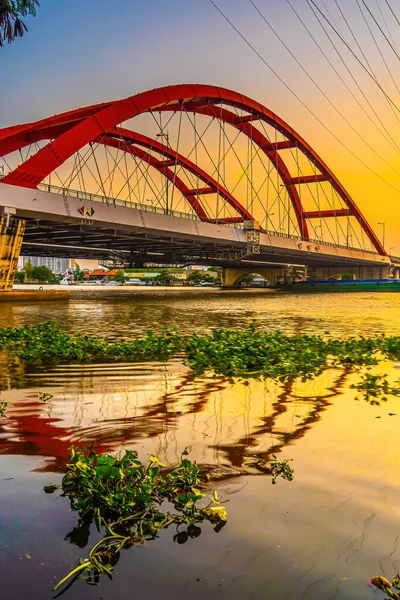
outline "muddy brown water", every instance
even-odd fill
[[[77,518],[61,496],[43,494],[43,484],[58,482],[71,445],[93,446],[99,451],[117,453],[126,448],[136,449],[144,461],[150,452],[169,464],[175,463],[184,448],[211,473],[220,496],[227,500],[228,524],[217,534],[209,523],[202,526],[202,535],[181,545],[173,541],[175,530],[162,531],[159,539],[123,552],[112,582],[103,577],[96,588],[78,580],[62,597],[77,600],[201,599],[360,600],[378,596],[368,585],[369,576],[382,574],[392,579],[400,565],[400,450],[399,439],[400,399],[391,397],[377,406],[370,406],[350,387],[355,377],[332,369],[311,382],[282,385],[257,381],[230,383],[221,377],[204,376],[193,380],[187,368],[177,359],[162,364],[72,365],[26,369],[0,356],[0,400],[8,402],[8,420],[0,420],[0,598],[40,600],[54,597],[51,588],[81,556],[85,557],[97,534],[92,533],[87,547],[87,532],[76,532]],[[232,291],[144,289],[122,294],[73,290],[69,304],[0,305],[0,326],[57,321],[67,331],[92,333],[111,340],[130,337],[164,323],[187,332],[221,326],[242,327],[254,320],[259,327],[295,333],[326,333],[335,336],[390,334],[400,335],[400,294],[291,295],[252,290]],[[274,451],[282,458],[293,458],[295,481],[272,484],[270,477],[257,470],[257,457],[268,459]],[[400,376],[400,370],[390,361],[373,368],[375,373],[386,373],[393,382]],[[38,401],[38,390],[55,395],[46,405]]]

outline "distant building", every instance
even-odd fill
[[[33,266],[45,266],[50,269],[54,273],[65,273],[69,269],[70,263],[70,259],[66,258],[44,257],[27,256],[23,256],[23,267],[29,259],[32,261]]]

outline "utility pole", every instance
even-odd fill
[[[166,179],[166,201],[165,214],[168,215],[169,213],[169,180],[167,176]],[[156,134],[156,138],[163,138],[165,139],[167,148],[169,148],[169,133],[167,132],[163,132],[162,128],[159,134]]]

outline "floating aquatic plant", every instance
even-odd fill
[[[280,332],[257,330],[253,324],[243,329],[230,330],[225,328],[213,330],[211,334],[182,336],[174,329],[161,328],[159,334],[149,331],[143,336],[130,341],[110,342],[92,336],[82,335],[71,335],[62,331],[58,324],[49,323],[38,326],[18,328],[0,328],[0,342],[7,351],[27,364],[44,364],[81,363],[156,360],[166,360],[176,355],[181,356],[186,364],[191,367],[196,375],[208,371],[231,378],[238,377],[264,377],[283,382],[299,378],[306,380],[315,377],[328,368],[343,368],[352,369],[375,365],[382,358],[397,359],[400,355],[400,336],[391,337],[379,336],[372,338],[327,339],[314,335],[286,335]]]
[[[52,398],[53,398],[54,395],[50,393],[43,392],[39,392],[38,395],[38,397],[39,401],[44,402],[46,402]]]
[[[387,401],[387,395],[391,395],[400,396],[400,384],[398,383],[391,385],[388,381],[386,375],[366,373],[361,376],[360,381],[350,386],[362,393],[359,395],[372,405],[379,405],[381,401]]]
[[[271,459],[269,463],[273,477],[272,482],[274,485],[276,482],[278,477],[281,477],[286,480],[292,481],[294,477],[294,471],[289,464],[293,459],[285,459],[279,462],[275,454],[273,454]]]
[[[227,512],[220,500],[216,490],[207,501],[207,476],[201,476],[198,465],[187,458],[187,451],[183,452],[179,464],[173,469],[164,471],[166,465],[159,461],[157,457],[150,455],[150,463],[146,466],[140,462],[135,451],[125,451],[123,458],[84,452],[72,448],[69,463],[61,484],[62,494],[70,500],[71,509],[79,514],[78,527],[87,527],[94,522],[99,532],[103,532],[105,536],[92,547],[87,558],[82,560],[55,586],[54,591],[72,578],[83,577],[90,583],[98,583],[100,575],[111,576],[119,557],[120,551],[156,538],[161,530],[173,525],[176,529],[176,542],[181,543],[191,537],[198,537],[201,531],[198,525],[206,521],[212,522],[217,533],[227,521]],[[53,493],[60,486],[50,485],[45,487],[45,493]]]

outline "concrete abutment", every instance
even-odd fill
[[[12,290],[13,285],[25,229],[25,221],[17,219],[7,214],[0,216],[0,292],[6,292]]]

